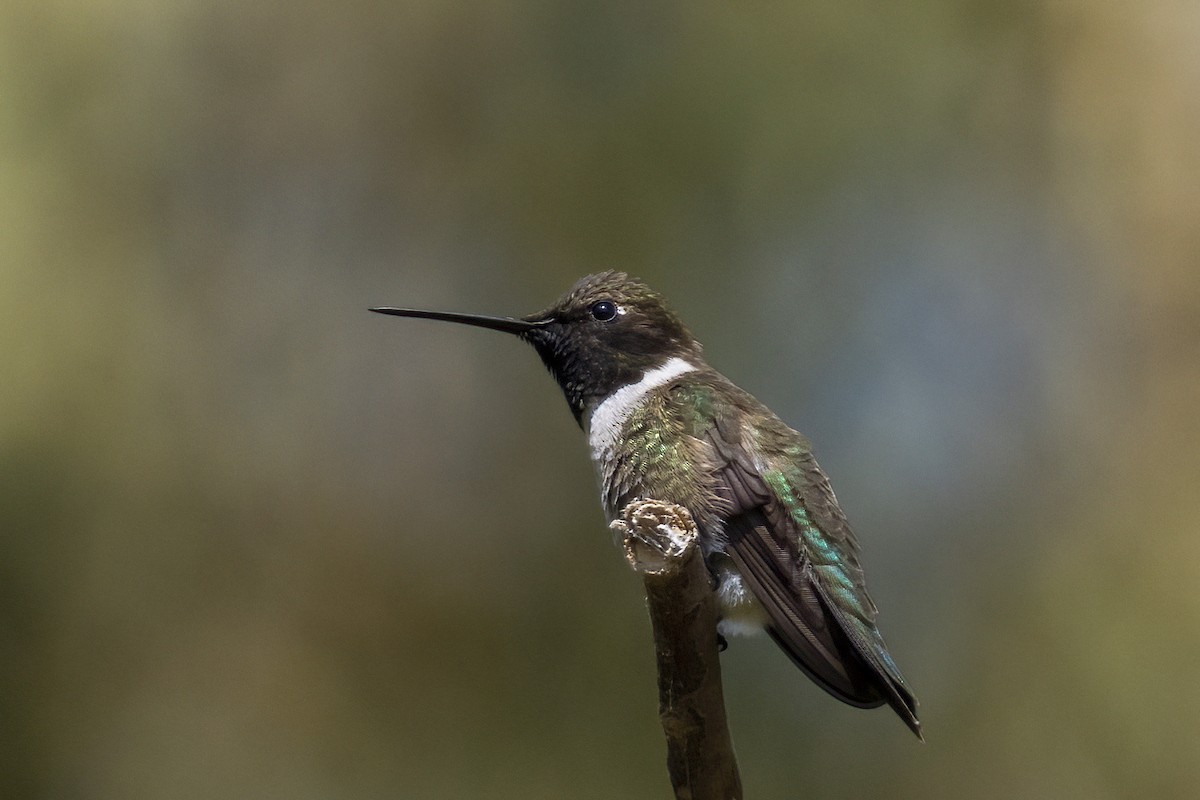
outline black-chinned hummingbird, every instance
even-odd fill
[[[583,278],[547,310],[518,319],[387,307],[370,309],[383,314],[449,321],[513,333],[533,346],[559,384],[575,418],[585,432],[599,479],[604,509],[611,521],[635,499],[654,499],[687,507],[698,526],[702,550],[715,581],[721,616],[716,636],[766,631],[811,679],[839,700],[867,709],[887,703],[920,738],[917,704],[875,624],[877,610],[867,592],[856,539],[806,438],[703,361],[701,346],[658,294],[622,273],[611,271]]]

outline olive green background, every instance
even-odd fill
[[[735,640],[723,657],[729,711],[748,798],[1180,798],[1200,796],[1200,14],[1195,2],[620,2],[300,2],[11,0],[0,13],[0,793],[12,798],[667,798],[650,639],[639,587],[605,530],[582,437],[535,355],[509,336],[366,313],[379,303],[515,315],[541,309],[582,274],[616,266],[644,278],[671,299],[716,366],[810,436],[859,535],[884,635],[920,698],[928,743],[921,746],[890,712],[852,710],[818,691],[767,640]]]

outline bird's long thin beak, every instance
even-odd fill
[[[388,307],[378,307],[369,309],[377,313],[397,316],[429,319],[453,322],[517,334],[525,333],[540,327],[546,323],[533,322],[512,318],[469,314]]]

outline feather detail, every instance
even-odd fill
[[[715,492],[721,497],[725,551],[770,618],[768,632],[796,664],[820,686],[843,701],[863,708],[889,704],[916,735],[921,736],[915,699],[875,625],[877,610],[866,589],[858,545],[827,479],[812,454],[808,442],[745,392],[726,382],[721,386],[692,388],[729,397],[734,408],[715,408],[709,424],[694,431],[707,442],[714,461]]]

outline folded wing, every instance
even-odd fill
[[[717,491],[729,505],[726,529],[729,556],[771,619],[769,633],[807,675],[837,698],[863,708],[888,703],[919,737],[917,703],[875,626],[876,609],[866,590],[855,540],[828,482],[801,436],[785,428],[790,437],[772,453],[754,441],[743,441],[743,432],[727,430],[719,422],[705,433],[719,461]]]

